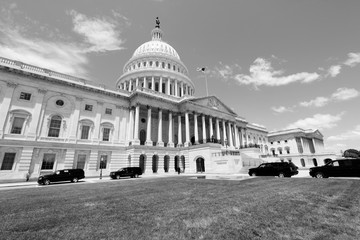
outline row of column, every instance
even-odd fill
[[[205,115],[201,115],[202,127],[202,133],[203,143],[208,141],[222,143],[223,146],[236,147],[240,147],[240,145],[247,143],[247,139],[242,137],[246,132],[245,128],[238,127],[235,123],[217,118],[215,118],[215,131],[213,128],[213,117],[209,116],[208,125],[206,122]],[[135,110],[131,107],[130,114],[130,126],[135,125],[133,130],[131,126],[129,130],[130,141],[135,145],[140,145],[139,132],[139,125],[140,105],[136,105]],[[152,128],[151,124],[152,112],[152,107],[147,107],[147,119],[146,140],[145,144],[149,146],[153,146],[153,142],[151,138],[151,132]],[[165,146],[162,137],[163,125],[162,121],[163,110],[159,108],[158,117],[158,135],[157,146]],[[167,147],[174,147],[173,136],[173,113],[169,110],[168,139]],[[190,133],[189,112],[185,112],[185,139],[184,146],[186,147],[190,145]],[[194,118],[194,136],[195,144],[199,144],[198,114],[193,112]],[[182,117],[179,113],[178,118],[178,145],[182,145]],[[223,141],[221,141],[220,124],[220,120],[222,123]],[[208,131],[207,130],[206,126],[210,127]],[[133,118],[135,113],[135,121]],[[209,136],[206,135],[209,131]]]
[[[154,75],[148,83],[147,78],[148,77],[143,77],[142,81],[139,77],[134,80],[133,79],[124,82],[119,85],[120,89],[128,91],[131,91],[136,88],[140,85],[145,88],[148,88],[156,92],[155,83],[158,83],[158,87],[157,91],[160,92],[164,93],[168,95],[171,95],[179,97],[186,95],[191,95],[191,97],[194,93],[193,90],[190,85],[187,84],[181,81],[174,79],[159,77],[159,80],[155,80],[155,79]],[[151,80],[151,87],[149,87],[149,84]],[[163,88],[163,84],[165,84],[164,90]]]

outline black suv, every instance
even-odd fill
[[[286,162],[272,162],[268,163],[264,163],[260,165],[256,168],[250,168],[249,171],[249,175],[252,176],[269,176],[290,177],[297,174],[298,174],[298,167],[292,163]]]
[[[117,171],[112,172],[110,173],[110,177],[113,179],[120,179],[120,177],[129,177],[136,178],[140,175],[142,175],[142,169],[139,167],[124,167],[126,168],[122,168]]]
[[[58,170],[55,172],[51,174],[48,174],[39,176],[38,181],[37,181],[39,184],[48,185],[52,182],[66,181],[70,181],[75,183],[80,179],[86,178],[85,177],[84,170],[82,169],[65,169],[63,170]]]
[[[309,172],[310,176],[318,178],[337,177],[360,177],[360,159],[341,159],[337,160],[329,161],[326,165],[317,167],[313,167],[309,169]]]

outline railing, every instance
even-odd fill
[[[260,158],[264,158],[273,157],[278,157],[278,154],[263,154],[265,155],[260,155]]]
[[[240,145],[240,149],[251,148],[260,148],[260,145],[256,144],[249,143],[249,144]]]
[[[230,150],[223,150],[219,152],[212,153],[212,157],[223,156],[236,156],[240,155],[240,152],[235,150],[236,151]]]

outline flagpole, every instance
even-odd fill
[[[207,97],[209,96],[208,91],[208,85],[207,80],[207,76],[204,70],[203,74],[204,73],[206,85],[206,89]]]

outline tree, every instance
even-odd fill
[[[359,151],[355,149],[347,149],[349,150],[345,150],[343,154],[343,157],[349,157],[356,158],[360,158],[360,151]]]

